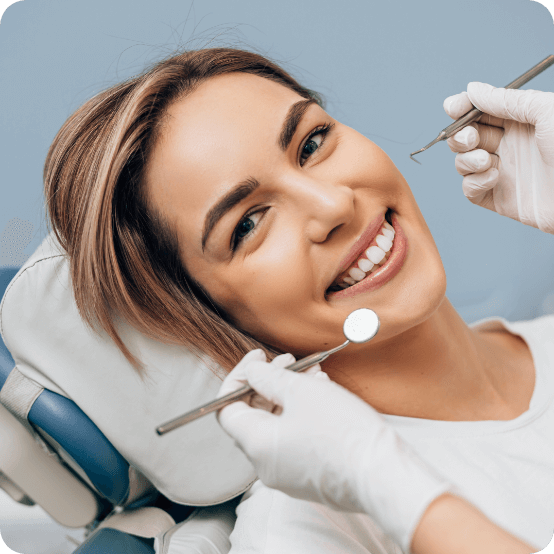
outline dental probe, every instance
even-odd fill
[[[417,163],[421,165],[419,161],[413,158],[413,156],[428,149],[436,143],[451,137],[464,127],[477,120],[483,113],[483,112],[476,108],[474,108],[468,112],[453,123],[441,131],[437,137],[425,147],[411,154],[410,158]],[[554,64],[554,55],[550,55],[519,77],[503,88],[509,89],[518,89],[552,65]]]
[[[292,371],[299,372],[325,360],[331,355],[346,347],[350,342],[357,343],[363,343],[372,339],[379,330],[380,322],[376,312],[366,308],[361,308],[350,313],[343,324],[343,331],[347,340],[337,347],[327,351],[312,354],[285,367]],[[157,435],[162,435],[199,418],[204,415],[218,410],[231,403],[244,398],[255,391],[250,386],[246,385],[240,389],[208,403],[160,426],[156,429]]]

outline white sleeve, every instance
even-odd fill
[[[329,554],[339,552],[347,552],[351,554],[402,554],[400,548],[393,543],[367,515],[338,512],[319,504],[291,498],[283,493],[266,487],[259,480],[244,496],[237,509],[237,521],[230,538],[231,546],[230,554],[320,554]]]

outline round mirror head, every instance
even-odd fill
[[[372,309],[362,308],[351,312],[344,322],[343,331],[346,338],[350,341],[356,343],[363,343],[368,341],[376,335],[379,329],[380,323],[378,316]]]

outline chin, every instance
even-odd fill
[[[418,326],[433,316],[441,306],[446,297],[446,275],[439,259],[431,266],[427,264],[424,278],[407,286],[389,303],[380,310],[375,309],[381,320],[380,340],[390,339]]]

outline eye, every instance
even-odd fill
[[[329,132],[333,125],[329,124],[325,125],[317,128],[311,133],[301,149],[299,160],[300,166],[304,165],[305,161],[324,143],[327,133]]]
[[[241,220],[235,229],[232,239],[231,246],[233,251],[237,249],[244,240],[255,232],[256,227],[266,210],[262,210],[245,216]]]

